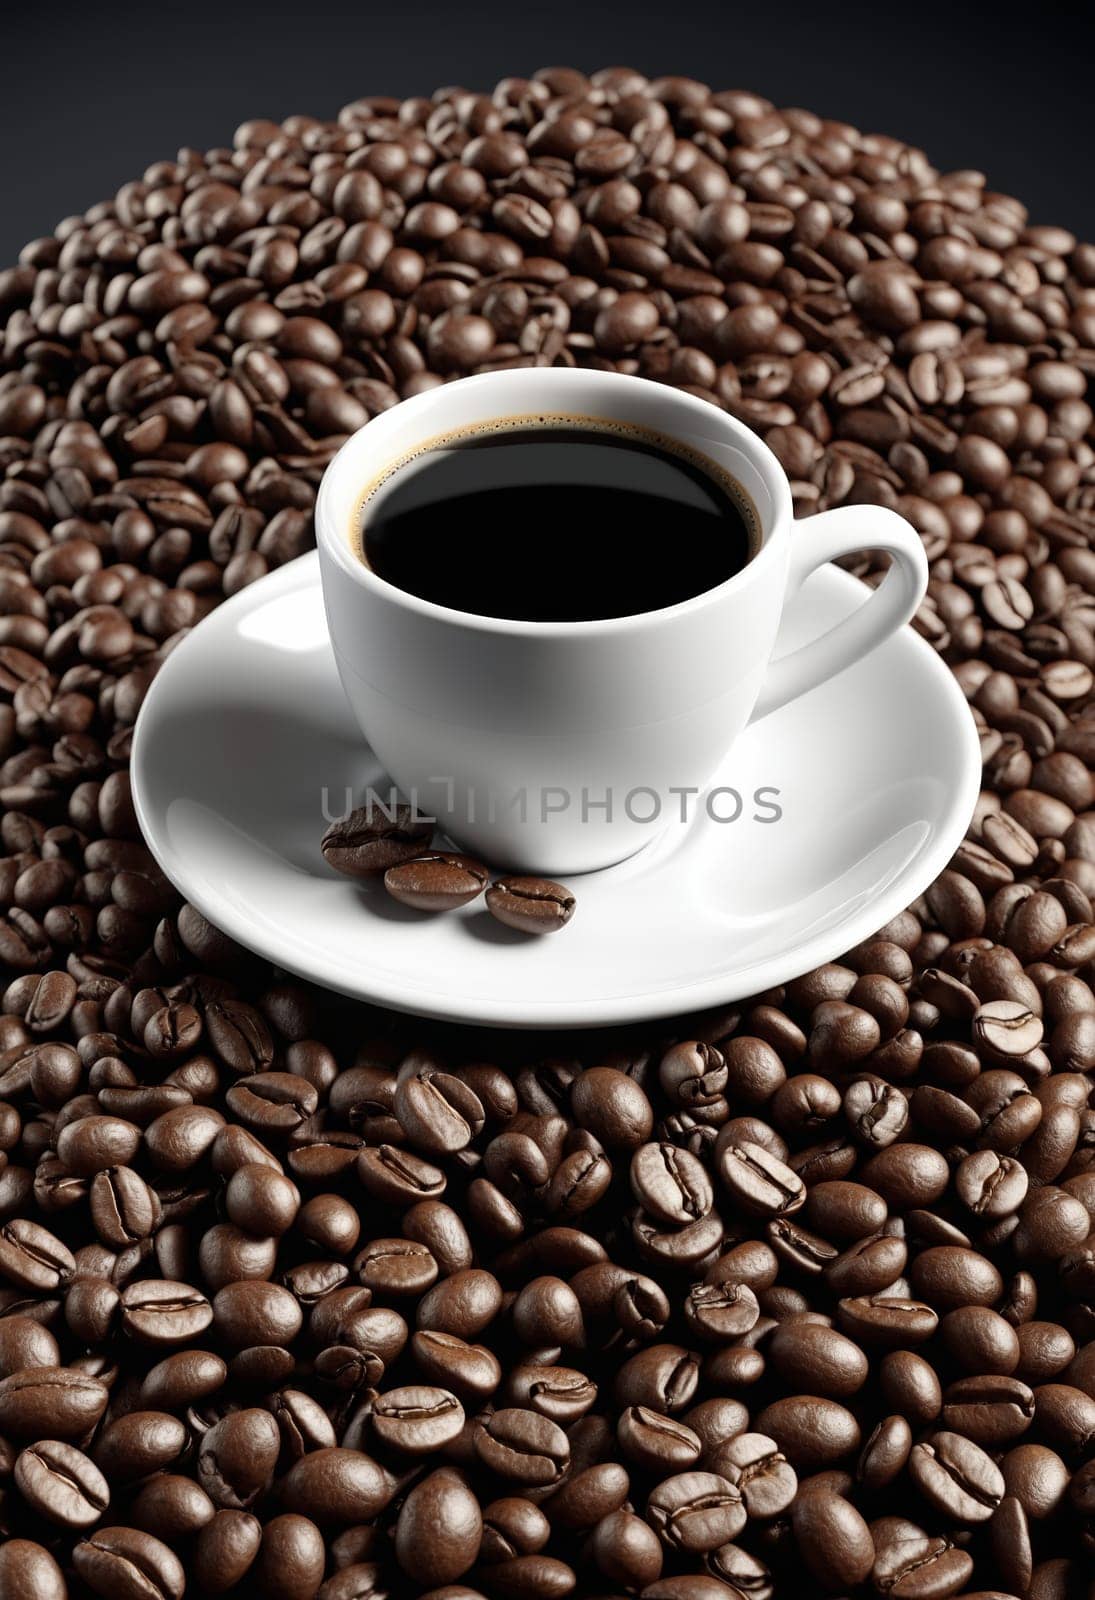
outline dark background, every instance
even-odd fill
[[[226,144],[239,120],[304,112],[327,116],[361,94],[426,94],[446,83],[488,90],[501,75],[527,75],[539,65],[632,65],[652,75],[673,72],[699,77],[716,88],[740,87],[917,143],[942,168],[975,167],[987,172],[991,186],[1027,201],[1034,220],[1069,226],[1084,238],[1095,238],[1095,183],[1092,179],[1091,95],[1095,69],[1095,6],[1054,0],[972,5],[965,0],[906,0],[906,4],[788,0],[522,0],[458,3],[441,0],[305,0],[239,4],[231,0],[150,0],[128,5],[111,0],[19,0],[6,11],[0,58],[0,266],[13,259],[22,243],[97,201],[180,147]]]

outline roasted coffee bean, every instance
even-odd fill
[[[990,1305],[999,1298],[1003,1290],[1003,1283],[998,1270],[987,1258],[965,1247],[941,1245],[918,1253],[910,1263],[910,1280],[912,1287],[938,1311],[973,1305]]]
[[[668,1469],[683,1470],[697,1463],[703,1447],[703,1441],[698,1433],[678,1419],[666,1416],[648,1406],[634,1405],[621,1412],[617,1428],[618,1441],[628,1461],[642,1468],[658,1473]]]
[[[1095,1426],[1095,1397],[1067,1383],[1041,1385],[1034,1393],[1035,1419],[1041,1431],[1051,1444],[1059,1446],[1073,1459],[1084,1450]]]
[[[807,1195],[806,1217],[809,1223],[828,1239],[854,1241],[877,1233],[887,1221],[887,1207],[882,1197],[864,1186],[844,1180],[832,1180],[815,1183]]]
[[[394,1361],[406,1344],[408,1336],[407,1324],[398,1313],[389,1309],[361,1304],[370,1297],[365,1290],[334,1290],[322,1299],[310,1317],[310,1331],[315,1342],[321,1345],[333,1343],[350,1346],[371,1362],[378,1361],[382,1368]]]
[[[770,1434],[797,1470],[809,1470],[827,1467],[857,1449],[861,1441],[859,1425],[851,1411],[831,1400],[809,1394],[775,1400],[756,1415],[755,1422],[759,1432]]]
[[[748,1427],[749,1412],[742,1402],[725,1396],[721,1396],[697,1403],[686,1413],[689,1426],[695,1429],[705,1450],[712,1450]]]
[[[485,1521],[479,1503],[461,1473],[444,1467],[417,1484],[403,1503],[395,1528],[395,1550],[402,1569],[415,1581],[432,1586],[453,1583],[469,1570],[478,1557]]]
[[[220,1341],[230,1349],[246,1349],[254,1346],[269,1345],[287,1346],[294,1340],[303,1323],[303,1312],[298,1302],[288,1289],[276,1284],[255,1280],[229,1283],[218,1291],[212,1303],[213,1327]]]
[[[66,1600],[69,1592],[60,1566],[46,1547],[40,1543],[20,1538],[7,1538],[0,1547],[0,1592],[14,1600]]]
[[[1004,1495],[1004,1481],[997,1467],[979,1446],[958,1434],[944,1431],[913,1447],[909,1463],[910,1475],[925,1498],[942,1514],[960,1523],[977,1523],[990,1519]]]
[[[282,1436],[284,1450],[295,1460],[310,1449],[329,1447],[337,1442],[335,1431],[327,1414],[313,1398],[302,1390],[284,1389],[271,1398],[271,1408]]]
[[[972,1030],[975,1042],[998,1058],[1005,1060],[1014,1056],[1025,1056],[1042,1042],[1042,1028],[1039,1018],[1020,1001],[1002,999],[989,1002],[982,1006],[973,1021]]]
[[[699,1358],[682,1347],[667,1343],[650,1344],[628,1359],[617,1373],[615,1387],[620,1404],[627,1406],[645,1406],[657,1411],[672,1413],[683,1409],[693,1400],[699,1379]]]
[[[1026,1381],[1036,1383],[1049,1380],[1065,1370],[1076,1353],[1074,1342],[1067,1330],[1056,1324],[1035,1319],[1018,1326],[1016,1330],[1020,1353],[1015,1375]]]
[[[151,1535],[127,1526],[115,1526],[94,1533],[74,1547],[72,1559],[77,1573],[95,1594],[120,1600],[180,1600],[186,1587],[186,1575],[181,1563],[168,1546]]]
[[[562,928],[572,919],[576,906],[576,898],[569,889],[550,880],[533,877],[508,876],[496,880],[486,891],[486,904],[491,915],[508,927],[520,932],[535,934],[548,933]]]
[[[553,1492],[542,1502],[557,1525],[573,1530],[589,1529],[604,1516],[618,1509],[626,1501],[630,1488],[630,1477],[624,1467],[614,1461],[601,1462],[582,1468],[581,1457],[573,1461],[572,1473],[562,1486]],[[575,1430],[578,1448],[590,1441],[584,1440],[580,1430]],[[590,1435],[594,1438],[600,1429],[595,1419],[590,1428]]]
[[[745,1284],[731,1282],[720,1284],[693,1284],[684,1305],[684,1315],[691,1331],[700,1339],[728,1343],[748,1332],[757,1322],[760,1312],[756,1294]]]
[[[727,1144],[720,1153],[718,1169],[720,1178],[733,1203],[746,1214],[764,1217],[781,1216],[794,1212],[804,1204],[807,1190],[801,1179],[783,1162],[756,1143],[747,1140],[737,1144]]]
[[[1015,1213],[1025,1197],[1029,1182],[1027,1171],[1020,1161],[986,1150],[972,1153],[961,1162],[955,1176],[956,1191],[960,1199],[976,1216],[992,1218],[1006,1217]]]
[[[199,1532],[195,1541],[193,1558],[194,1574],[201,1587],[214,1594],[224,1593],[239,1584],[251,1568],[259,1551],[263,1527],[253,1515],[233,1510],[220,1510]]]
[[[387,1447],[411,1456],[431,1455],[456,1439],[464,1427],[464,1410],[456,1396],[443,1389],[417,1385],[390,1390],[376,1397],[372,1407],[372,1426],[377,1439]]]
[[[801,1053],[800,1039],[786,1039],[787,1019],[777,1013],[769,1014],[765,1020],[772,1036],[771,1040],[747,1035],[722,1040],[721,1056],[726,1065],[721,1072],[715,1067],[715,1080],[723,1083],[736,1099],[748,1104],[762,1105],[771,1100],[774,1104],[783,1092],[788,1077],[777,1045],[792,1059]],[[752,1027],[759,1029],[762,1023],[755,1011],[750,1020]]]
[[[275,1238],[252,1235],[230,1224],[216,1224],[205,1233],[199,1246],[199,1264],[204,1281],[214,1291],[242,1279],[269,1277],[276,1260],[277,1244]]]
[[[473,1258],[470,1240],[463,1222],[451,1208],[437,1201],[428,1200],[412,1206],[402,1216],[402,1227],[405,1238],[427,1249],[436,1263],[441,1274],[448,1275],[471,1266]],[[480,1084],[480,1093],[485,1094],[482,1080],[477,1080]]]
[[[989,1308],[975,1305],[958,1308],[944,1316],[941,1326],[942,1337],[956,1362],[967,1370],[981,1374],[1012,1373],[1019,1362],[1019,1342],[1016,1332],[1004,1318]]]
[[[43,1516],[65,1528],[80,1529],[90,1527],[100,1520],[110,1502],[110,1492],[107,1481],[97,1466],[81,1451],[63,1441],[46,1439],[22,1451],[15,1461],[14,1476],[15,1485],[29,1506]]]
[[[197,1533],[216,1516],[216,1508],[211,1498],[193,1479],[178,1473],[160,1472],[152,1475],[133,1497],[128,1513],[134,1525],[168,1542]]]
[[[898,1350],[924,1343],[934,1335],[939,1323],[938,1314],[926,1303],[888,1294],[843,1298],[838,1304],[838,1320],[843,1331],[865,1347]]]
[[[543,1512],[528,1498],[517,1496],[504,1496],[483,1507],[483,1526],[480,1554],[484,1564],[491,1565],[541,1550],[550,1537],[551,1526]]]
[[[883,1150],[895,1143],[904,1131],[909,1115],[908,1102],[893,1083],[885,1083],[879,1078],[858,1078],[848,1086],[844,1098],[844,1114],[852,1128],[852,1133],[864,1144]]]
[[[356,1162],[357,1177],[368,1193],[389,1204],[407,1206],[426,1198],[435,1198],[445,1191],[446,1181],[444,1172],[413,1153],[385,1144],[375,1148],[362,1150]]]
[[[0,1277],[16,1287],[41,1292],[56,1290],[70,1278],[75,1270],[75,1260],[65,1245],[45,1228],[35,1222],[16,1218],[0,1226]]]
[[[1000,1463],[1007,1494],[1019,1500],[1028,1518],[1039,1520],[1052,1515],[1060,1505],[1069,1487],[1070,1475],[1063,1459],[1054,1451],[1045,1446],[1034,1444],[1020,1444],[1008,1451]]]
[[[225,1124],[223,1115],[211,1107],[188,1105],[171,1110],[156,1118],[145,1131],[145,1145],[156,1167],[163,1173],[182,1174],[190,1172],[203,1161]]]
[[[274,1418],[265,1410],[246,1408],[231,1413],[213,1424],[200,1438],[196,1465],[198,1482],[219,1507],[238,1511],[247,1508],[270,1483],[281,1445],[280,1434]]]
[[[794,1500],[798,1486],[797,1475],[774,1439],[763,1434],[745,1431],[736,1435],[708,1454],[714,1469],[739,1489],[748,1516],[760,1519],[776,1517],[789,1508]]]
[[[644,1210],[658,1222],[671,1226],[684,1226],[707,1215],[713,1205],[713,1190],[706,1171],[698,1158],[672,1144],[645,1144],[636,1151],[631,1160],[630,1179],[633,1193]]]
[[[102,1242],[118,1250],[153,1234],[162,1216],[162,1206],[157,1194],[131,1167],[107,1168],[96,1174],[90,1187],[90,1209],[93,1222]]]
[[[483,1127],[485,1115],[481,1102],[471,1089],[458,1078],[443,1072],[425,1071],[412,1074],[401,1080],[394,1091],[393,1108],[398,1122],[411,1143],[430,1154],[450,1154],[465,1148]]]
[[[557,1484],[569,1467],[570,1449],[566,1436],[556,1424],[532,1411],[514,1408],[503,1408],[474,1427],[473,1444],[476,1455],[483,1466],[507,1482],[534,1488],[544,1488]]]
[[[56,1338],[46,1327],[29,1316],[10,1313],[0,1319],[0,1378],[5,1378],[20,1370],[35,1367],[55,1368],[58,1364],[59,1348]]]
[[[837,1256],[824,1267],[824,1276],[833,1293],[842,1298],[868,1295],[889,1289],[901,1276],[907,1263],[907,1247],[901,1238],[882,1233],[859,1241]]]
[[[121,1325],[124,1332],[135,1341],[152,1346],[188,1344],[213,1323],[213,1308],[202,1293],[191,1285],[165,1280],[147,1280],[128,1285],[121,1293]]]
[[[572,1591],[576,1582],[576,1574],[569,1564],[548,1555],[534,1555],[503,1562],[494,1567],[491,1574],[491,1588],[504,1600],[523,1600],[524,1595],[563,1595]]]
[[[870,1013],[843,1001],[822,1001],[813,1012],[810,1039],[810,1057],[813,1064],[822,1070],[834,1067],[845,1067],[871,1053],[880,1044],[881,1032],[878,1022]]]
[[[431,837],[433,824],[418,818],[411,807],[399,805],[387,811],[381,806],[370,804],[352,812],[345,818],[332,823],[323,837],[322,846],[324,860],[338,871],[357,878],[366,878],[384,874],[388,869],[418,856]]]
[[[211,1043],[217,1055],[231,1071],[241,1074],[264,1071],[273,1061],[274,1045],[266,1021],[257,1009],[231,997],[214,998],[205,1009],[205,1023]]]
[[[263,1528],[260,1548],[253,1570],[256,1585],[274,1600],[311,1600],[322,1581],[326,1565],[326,1546],[320,1529],[310,1518],[290,1512],[272,1518]]]
[[[1035,1414],[1035,1396],[1027,1385],[1010,1376],[982,1374],[954,1381],[945,1391],[941,1417],[945,1427],[988,1448],[1007,1444],[1022,1436],[1030,1426]]]
[[[141,1130],[135,1125],[118,1118],[90,1115],[69,1122],[60,1131],[57,1141],[57,1153],[67,1170],[81,1177],[89,1177],[112,1166],[125,1165],[132,1161],[141,1144]]]
[[[866,1521],[852,1503],[841,1495],[823,1490],[818,1490],[800,1497],[791,1516],[796,1548],[812,1575],[825,1589],[842,1591],[863,1581],[871,1571],[875,1560],[874,1542]]]
[[[899,1516],[886,1516],[871,1524],[870,1533],[876,1550],[871,1576],[876,1592],[899,1596],[903,1600],[919,1600],[919,1596],[950,1595],[964,1589],[973,1571],[973,1561],[968,1552],[955,1546],[948,1538],[926,1532],[916,1524]]]
[[[288,1230],[296,1219],[300,1206],[300,1195],[295,1184],[267,1165],[249,1162],[235,1169],[230,1176],[225,1193],[225,1209],[231,1221],[255,1234],[279,1236]]]
[[[584,1327],[580,1302],[572,1287],[559,1278],[544,1276],[525,1284],[518,1293],[510,1311],[514,1332],[523,1344],[536,1348],[549,1346],[576,1347],[584,1345]]]
[[[597,1386],[577,1369],[545,1365],[530,1365],[513,1368],[507,1387],[507,1397],[517,1404],[535,1410],[565,1426],[577,1420],[587,1412],[597,1399]]]
[[[174,1464],[186,1446],[187,1438],[186,1430],[180,1420],[170,1414],[148,1410],[137,1410],[109,1422],[97,1438],[94,1450],[96,1464],[113,1484],[127,1483]]]
[[[318,1600],[367,1600],[374,1594],[383,1594],[381,1568],[375,1562],[357,1562],[351,1560],[350,1564],[342,1567],[317,1590]],[[459,1595],[464,1592],[457,1588],[455,1592]]]
[[[741,1493],[731,1482],[715,1473],[700,1471],[690,1471],[665,1478],[651,1494],[647,1503],[647,1515],[655,1531],[668,1549],[695,1554],[713,1550],[735,1538],[745,1525],[746,1512]]]
[[[314,1114],[318,1107],[319,1097],[315,1087],[304,1078],[285,1072],[270,1071],[254,1073],[241,1080],[228,1089],[226,1099],[230,1111],[246,1125],[262,1135],[283,1135],[294,1132]]]
[[[857,1480],[871,1491],[882,1489],[895,1481],[906,1466],[913,1442],[912,1431],[904,1416],[894,1415],[881,1420],[865,1443],[857,1465]]]
[[[438,1263],[425,1244],[408,1239],[374,1239],[355,1257],[353,1265],[360,1282],[376,1294],[383,1298],[417,1296],[429,1289],[438,1277]]]
[[[142,1405],[163,1410],[179,1410],[207,1399],[221,1388],[227,1375],[227,1369],[223,1360],[211,1351],[191,1350],[170,1355],[151,1368],[143,1380],[140,1395]]]
[[[481,1269],[470,1269],[452,1275],[433,1286],[418,1304],[418,1325],[433,1332],[453,1334],[460,1338],[473,1339],[485,1331],[501,1309],[503,1295],[501,1286],[492,1274]]]
[[[115,1285],[105,1278],[79,1276],[74,1280],[65,1296],[65,1320],[71,1332],[88,1345],[99,1345],[109,1337],[120,1301],[120,1295]]]
[[[990,1543],[997,1569],[1009,1587],[1025,1593],[1029,1589],[1033,1573],[1033,1558],[1031,1549],[1029,1524],[1023,1507],[1015,1497],[1005,1497],[995,1513],[989,1528]]]
[[[610,1582],[632,1588],[652,1582],[660,1575],[663,1559],[657,1536],[644,1520],[627,1510],[617,1510],[600,1519],[593,1534],[592,1547],[593,1558],[601,1574]]]
[[[67,1368],[37,1366],[18,1370],[0,1381],[0,1433],[19,1439],[55,1438],[64,1441],[78,1440],[90,1434],[102,1416],[109,1398],[108,1388],[97,1376]]]
[[[1025,1262],[1036,1263],[1061,1260],[1071,1249],[1079,1247],[1086,1238],[1091,1224],[1085,1208],[1077,1209],[1078,1201],[1065,1190],[1052,1184],[1030,1191],[1019,1209],[1019,1220],[1014,1239],[1014,1246],[1017,1257]]]
[[[578,1123],[610,1151],[633,1149],[646,1141],[653,1128],[654,1113],[649,1099],[642,1086],[624,1072],[610,1067],[595,1067],[579,1075],[571,1086],[571,1106]]]
[[[419,855],[388,868],[384,874],[384,887],[393,898],[413,909],[425,912],[439,912],[457,908],[474,900],[482,893],[489,880],[488,870],[469,856],[442,852]]]
[[[434,1330],[415,1333],[412,1339],[412,1351],[423,1376],[450,1388],[466,1399],[481,1401],[492,1395],[501,1382],[502,1370],[497,1357],[485,1346],[470,1343],[456,1336]]]
[[[644,1259],[663,1268],[684,1269],[696,1266],[711,1259],[723,1235],[723,1226],[716,1212],[688,1226],[661,1228],[652,1222],[639,1210],[632,1218],[632,1231],[638,1251]]]
[[[859,1346],[840,1332],[822,1324],[803,1321],[789,1321],[778,1326],[767,1343],[766,1351],[777,1372],[790,1386],[835,1398],[842,1398],[856,1393],[867,1380],[869,1369],[867,1357]]]
[[[704,1600],[704,1590],[698,1586],[713,1581],[723,1584],[722,1590],[708,1589],[706,1593],[709,1600],[719,1596],[726,1600],[724,1590],[729,1589],[730,1594],[755,1595],[761,1600],[771,1600],[773,1589],[770,1572],[764,1563],[737,1544],[730,1542],[705,1557],[711,1576],[698,1578],[692,1592],[694,1600]],[[680,1600],[687,1600],[687,1578],[680,1586],[674,1586],[670,1579],[670,1587],[663,1591],[671,1599],[675,1591]],[[655,1591],[649,1586],[644,1592],[649,1595]]]

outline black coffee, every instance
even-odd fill
[[[758,547],[757,513],[740,487],[653,434],[566,417],[557,420],[524,418],[452,434],[401,462],[364,500],[361,554],[374,573],[402,590],[450,608],[493,617],[539,621],[604,619],[660,610],[706,592],[739,572]]]

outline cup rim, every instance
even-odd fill
[[[670,606],[609,618],[547,621],[489,616],[443,605],[394,586],[353,555],[335,504],[334,479],[362,450],[369,431],[406,408],[425,411],[442,390],[429,389],[370,419],[346,439],[326,468],[316,497],[315,520],[317,542],[355,584],[384,600],[422,618],[484,633],[538,639],[617,635],[687,617],[746,587],[776,559],[776,549],[786,538],[793,515],[790,487],[784,470],[765,441],[742,422],[698,396],[639,376],[575,368],[517,368],[473,375],[443,385],[446,395],[471,387],[523,391],[580,383],[605,391],[632,394],[640,385],[650,401],[683,410],[710,427],[713,421],[748,458],[762,478],[773,505],[770,527],[763,526],[760,549],[741,569],[717,585]],[[672,422],[661,424],[661,431],[673,437]],[[550,403],[544,399],[531,402],[531,409]]]

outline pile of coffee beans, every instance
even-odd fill
[[[344,875],[363,881],[379,879],[390,896],[414,911],[433,914],[469,905],[485,892],[486,908],[495,919],[517,932],[536,935],[557,931],[569,923],[576,907],[576,897],[567,887],[545,878],[509,874],[492,881],[489,869],[468,855],[427,848],[435,827],[406,804],[385,805],[372,799],[331,824],[323,836],[321,849],[328,864]]]
[[[1092,807],[1095,533],[1095,252],[966,171],[942,174],[902,142],[688,80],[558,70],[426,100],[361,100],[332,121],[247,122],[229,149],[182,151],[27,249],[0,281],[5,326],[0,384],[0,962],[0,1596],[165,1600],[229,1592],[288,1600],[766,1599],[804,1592],[935,1600],[958,1594],[1065,1600],[1088,1594],[1095,1542],[1095,812]],[[955,671],[982,730],[985,787],[966,843],[923,899],[838,961],[730,1010],[606,1037],[495,1036],[404,1022],[308,989],[248,956],[174,896],[139,838],[126,770],[133,722],[162,657],[217,602],[311,545],[314,489],[340,439],[375,413],[452,376],[512,364],[608,367],[685,386],[761,430],[790,473],[800,512],[851,501],[896,507],[923,533],[933,578],[917,624]]]

